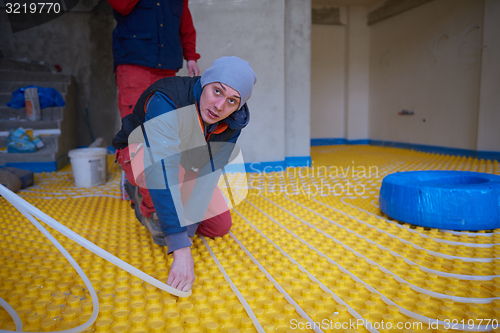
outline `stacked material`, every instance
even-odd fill
[[[20,126],[19,128],[10,130],[9,135],[7,139],[7,151],[10,153],[31,153],[41,149],[44,145],[40,138],[36,135],[34,135],[32,130],[26,130]]]

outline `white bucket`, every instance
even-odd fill
[[[106,180],[107,168],[107,163],[106,158],[107,152],[107,148],[80,148],[69,151],[68,155],[70,159],[71,163],[76,187],[84,187],[88,188],[103,184]]]

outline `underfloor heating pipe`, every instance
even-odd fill
[[[97,295],[90,281],[76,262],[64,248],[35,218],[36,217],[57,231],[90,251],[131,274],[149,283],[162,290],[179,297],[189,297],[192,291],[183,292],[165,284],[151,276],[141,271],[94,244],[61,224],[8,189],[4,186],[0,184],[0,195],[3,197],[17,209],[45,235],[72,265],[81,277],[90,293],[93,304],[93,311],[92,315],[87,322],[77,327],[68,330],[58,331],[58,333],[78,333],[87,329],[94,323],[97,318],[99,307]],[[17,314],[12,307],[3,305],[8,305],[4,300],[0,298],[0,306],[7,310],[15,322],[16,331],[22,332],[22,323]],[[0,333],[7,333],[12,331],[0,330]]]
[[[382,301],[388,305],[396,305],[399,309],[401,313],[411,318],[424,322],[436,322],[440,325],[446,327],[447,323],[440,320],[429,318],[424,316],[408,310],[397,304],[392,301],[372,287],[360,279],[355,275],[348,270],[337,263],[327,256],[310,244],[294,233],[279,222],[246,199],[243,199],[249,204],[272,220],[283,228],[289,233],[306,245],[311,249],[316,251],[320,255],[327,258],[328,261],[338,266],[341,271],[345,273],[350,275],[352,279],[356,281],[364,284],[366,289],[372,292],[380,294]],[[467,331],[492,331],[492,325],[478,325],[471,329],[465,325],[457,325],[457,327],[452,327],[449,329]]]

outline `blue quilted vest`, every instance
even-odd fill
[[[117,24],[113,32],[113,45],[114,69],[121,64],[130,64],[162,69],[179,70],[183,64],[183,51],[181,43],[179,30],[181,17],[183,8],[183,0],[140,0],[132,11],[126,16],[114,11]]]

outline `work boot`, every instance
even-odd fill
[[[140,221],[139,222],[143,223],[142,219],[142,215],[140,209],[140,205],[142,201],[142,196],[139,191],[139,187],[138,186],[134,186],[128,182],[128,179],[124,184],[124,189],[128,196],[131,200],[131,206],[135,211],[136,218]]]
[[[166,246],[166,243],[164,237],[165,237],[163,231],[161,230],[161,226],[157,215],[154,211],[151,216],[151,217],[142,216],[142,223],[151,233],[154,243],[160,246]]]

